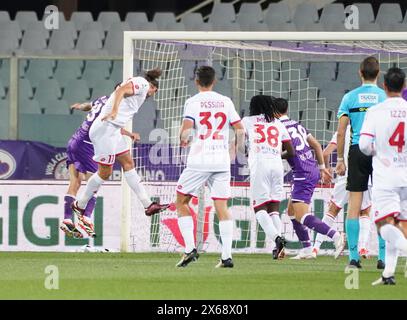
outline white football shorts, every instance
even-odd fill
[[[385,219],[390,216],[393,216],[399,220],[403,221],[407,221],[407,187],[401,187],[389,189],[379,189],[373,187],[372,196],[374,208],[374,221],[378,222]]]
[[[93,160],[99,164],[108,165],[113,165],[115,161],[116,156],[120,155],[129,151],[129,148],[121,132],[121,128],[107,121],[101,121],[99,116],[93,123],[91,127],[89,132],[89,136],[93,144],[94,148],[94,153]]]
[[[349,196],[349,191],[346,190],[346,186],[347,180],[346,176],[338,178],[331,195],[331,201],[337,208],[342,209],[347,202],[348,204]],[[363,198],[361,208],[363,210],[365,210],[371,207],[371,187],[369,186],[367,192],[366,190],[363,194]]]
[[[231,196],[231,189],[230,185],[231,177],[230,171],[218,172],[209,172],[197,171],[189,168],[185,168],[180,177],[177,184],[177,192],[184,195],[189,195],[197,198],[199,189],[207,183],[210,193],[212,200],[228,200]]]
[[[279,202],[283,200],[285,195],[284,186],[284,170],[282,161],[268,161],[270,162],[261,161],[250,165],[250,187],[253,207],[256,208],[272,202]]]

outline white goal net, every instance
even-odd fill
[[[148,33],[126,32],[124,49],[124,79],[159,66],[164,72],[159,80],[160,88],[153,100],[147,100],[133,121],[133,130],[145,132],[142,144],[135,146],[133,153],[137,168],[152,196],[164,203],[174,203],[176,182],[185,165],[187,150],[181,150],[178,144],[179,129],[182,121],[183,105],[187,98],[197,93],[194,83],[194,71],[201,65],[212,65],[216,71],[217,83],[214,90],[231,98],[242,118],[248,114],[249,101],[253,95],[262,94],[286,98],[289,103],[289,116],[303,124],[325,147],[328,143],[337,127],[336,115],[341,99],[346,92],[360,85],[358,70],[361,60],[371,54],[379,59],[382,72],[394,65],[407,69],[407,41],[395,41],[402,38],[401,32],[393,41],[369,41],[368,36],[360,35],[358,42],[358,35],[336,37],[335,41],[330,41],[328,35],[316,33],[306,41],[300,39],[300,35],[288,33],[279,37],[274,34],[261,33],[258,37],[255,33],[240,40],[236,34],[228,40],[228,34],[212,33],[198,33],[166,33],[152,32]],[[122,251],[155,251],[174,252],[183,251],[183,242],[177,223],[175,205],[160,215],[145,217],[143,209],[135,196],[131,195],[124,183],[122,223]],[[273,245],[258,225],[251,205],[248,172],[245,158],[236,158],[232,164],[232,198],[228,201],[235,223],[233,247],[235,252],[271,252]],[[197,245],[200,251],[220,252],[218,221],[210,197],[203,187],[199,197],[191,202],[191,212],[194,219]],[[311,206],[312,213],[322,218],[327,209],[333,185],[317,187]],[[284,236],[289,242],[288,248],[294,250],[301,248],[286,214],[287,201],[282,201],[280,211],[284,226]],[[370,238],[371,252],[377,252],[377,236],[373,224]],[[343,232],[344,215],[341,211],[335,226]],[[333,247],[327,240],[321,248],[328,254]],[[290,173],[287,169],[287,198],[290,190]],[[335,152],[331,158],[331,165],[335,166],[336,156]],[[311,240],[316,236],[310,231]]]

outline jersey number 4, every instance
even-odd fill
[[[403,149],[405,145],[405,139],[404,135],[405,131],[405,122],[400,122],[395,130],[391,136],[389,140],[389,144],[392,146],[397,147],[398,154],[399,153],[403,152]]]
[[[224,136],[220,134],[220,132],[226,124],[227,118],[225,114],[221,112],[218,112],[214,114],[214,118],[217,119],[221,119],[221,120],[215,132],[212,134],[213,127],[211,122],[210,121],[212,114],[211,112],[200,112],[199,116],[201,117],[200,124],[207,127],[206,133],[205,134],[201,134],[199,135],[199,139],[203,140],[207,139],[212,136],[213,141],[214,140],[223,140]]]
[[[254,140],[254,142],[259,144],[263,143],[267,140],[268,144],[272,147],[274,148],[278,146],[278,142],[279,132],[277,128],[273,126],[269,126],[266,131],[266,132],[265,134],[265,125],[259,124],[255,124],[255,132],[259,134],[260,138]],[[267,132],[267,137],[265,136]]]

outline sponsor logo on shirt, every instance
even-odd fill
[[[358,95],[359,101],[359,103],[365,103],[378,104],[379,102],[379,98],[378,94],[360,94]]]

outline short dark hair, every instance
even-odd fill
[[[214,82],[215,78],[215,69],[210,66],[201,66],[196,70],[195,75],[196,73],[196,79],[198,83],[201,87],[207,87],[211,86]]]
[[[405,85],[405,81],[406,77],[405,73],[402,69],[395,67],[391,67],[384,76],[384,82],[389,92],[394,92],[398,93],[402,91]]]
[[[161,69],[157,68],[149,70],[146,73],[145,71],[144,77],[148,82],[158,89],[159,87],[159,82],[156,80],[161,76],[162,72]]]
[[[278,112],[278,113],[283,114],[287,113],[288,107],[288,101],[286,99],[282,98],[276,98],[275,101],[275,107]]]
[[[371,81],[376,79],[378,75],[380,70],[380,66],[379,62],[376,57],[371,56],[366,58],[362,61],[360,65],[360,69],[362,76],[364,80]]]

